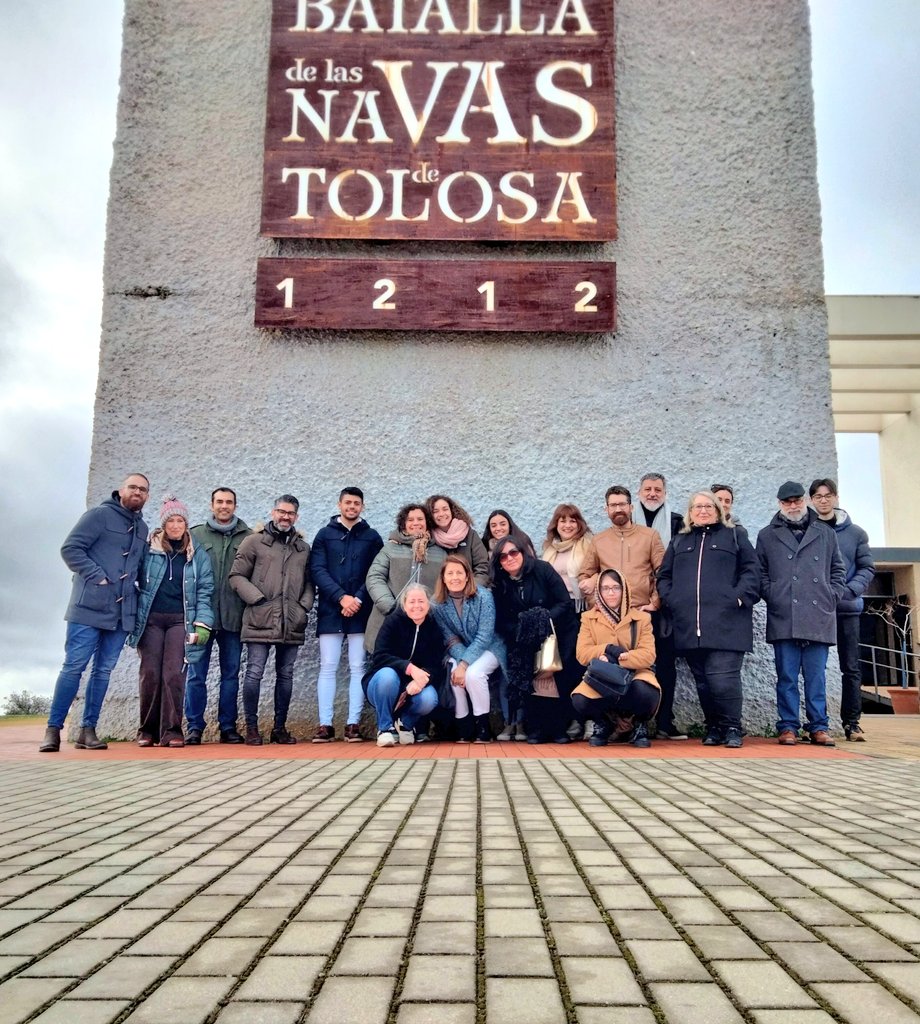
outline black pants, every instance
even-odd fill
[[[656,657],[654,672],[661,688],[661,700],[656,716],[657,730],[664,732],[672,732],[674,728],[673,711],[676,683],[676,656],[671,621],[665,619],[660,611],[652,613],[652,624],[655,641]]]
[[[580,693],[572,693],[571,698],[572,707],[580,721],[597,720],[605,715],[612,714],[621,717],[633,717],[640,722],[645,721],[655,715],[661,696],[659,689],[647,681],[633,679],[625,693],[620,697],[603,697],[592,698]]]
[[[844,725],[858,722],[861,715],[861,672],[859,662],[860,615],[839,615],[837,619],[837,648],[842,677],[841,710],[841,719]]]
[[[693,674],[707,729],[718,729],[723,732],[729,728],[741,729],[742,703],[742,691],[741,672],[744,652],[699,648],[681,652]]]
[[[138,646],[141,662],[139,684],[140,712],[139,736],[149,737],[156,743],[167,745],[170,740],[183,740],[182,723],[185,681],[185,648],[186,634],[183,613],[151,612]]]

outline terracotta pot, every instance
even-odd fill
[[[917,688],[887,687],[886,691],[891,699],[892,707],[895,714],[915,715],[920,713],[920,701]]]

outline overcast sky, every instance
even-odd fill
[[[63,538],[84,509],[97,364],[102,287],[101,275],[111,144],[114,137],[122,8],[121,0],[41,0],[40,4],[1,0],[0,5],[0,516],[6,540],[0,551],[0,697],[19,688],[50,694],[63,654],[63,614],[69,593],[69,577],[57,554]],[[917,183],[920,160],[920,96],[920,1],[911,0],[812,0],[814,77],[825,258],[825,292],[832,294],[920,294],[920,206]],[[842,501],[876,544],[882,543],[876,438],[850,435],[839,438]]]

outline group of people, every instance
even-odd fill
[[[219,656],[218,724],[221,743],[262,745],[258,714],[262,677],[273,650],[275,675],[272,743],[296,743],[287,726],[294,666],[316,598],[320,664],[316,686],[319,722],[311,742],[334,741],[333,711],[338,667],[346,646],[350,681],[343,740],[361,743],[360,719],[366,700],[375,710],[378,747],[422,742],[432,735],[467,742],[492,742],[492,707],[502,712],[501,740],[566,743],[588,734],[592,746],[686,739],[672,718],[677,657],[685,659],[696,685],[705,721],[704,745],[742,746],[743,655],[753,649],[753,607],[761,598],[767,603],[767,641],[773,645],[777,677],[777,731],[780,744],[796,744],[802,731],[813,744],[831,746],[824,673],[829,647],[837,643],[843,676],[842,722],[847,740],[865,739],[860,724],[859,614],[874,568],[866,534],[837,505],[837,484],[827,477],[811,483],[808,507],[803,485],[788,480],[777,491],[778,511],[752,545],[745,528],[732,518],[733,490],[722,483],[692,493],[684,514],[671,510],[664,475],[650,472],[641,479],[635,504],[627,486],[609,487],[604,500],[611,526],[594,536],[578,506],[559,504],[538,546],[503,508],[488,514],[481,538],[463,507],[443,494],[401,507],[387,542],[362,518],[365,497],[357,486],[342,489],[335,513],[309,544],[296,528],[300,502],[290,493],[278,497],[265,524],[252,529],[237,516],[237,494],[227,486],[213,490],[208,521],[192,527],[187,506],[170,494],[161,503],[158,528],[149,535],[141,514],[151,488],[144,474],[131,474],[109,500],[85,513],[63,543],[62,556],[74,575],[64,654],[41,751],[60,750],[60,733],[85,669],[92,661],[76,747],[104,749],[95,731],[111,672],[126,641],[139,652],[139,746],[200,744],[205,728],[208,668],[215,645]],[[242,684],[244,731],[237,731],[243,644],[247,659]],[[804,680],[805,722],[800,719],[799,676]]]

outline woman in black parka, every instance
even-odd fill
[[[691,496],[683,528],[671,539],[658,574],[658,594],[672,617],[676,652],[686,659],[695,680],[707,728],[703,745],[742,746],[742,700],[741,669],[745,652],[753,650],[752,610],[759,598],[760,574],[756,555],[745,533],[726,521],[722,505],[711,491],[698,491]]]
[[[509,697],[512,715],[516,707],[524,706],[528,743],[550,742],[569,743],[565,730],[573,715],[570,694],[584,671],[575,657],[578,624],[571,598],[564,582],[552,566],[525,552],[515,536],[509,535],[497,541],[492,554],[493,595],[496,608],[496,631],[506,643],[508,653]],[[545,677],[535,677],[534,658],[544,640],[555,628],[562,662],[562,669]],[[559,696],[538,696],[535,691],[545,693],[553,688],[553,681]]]

